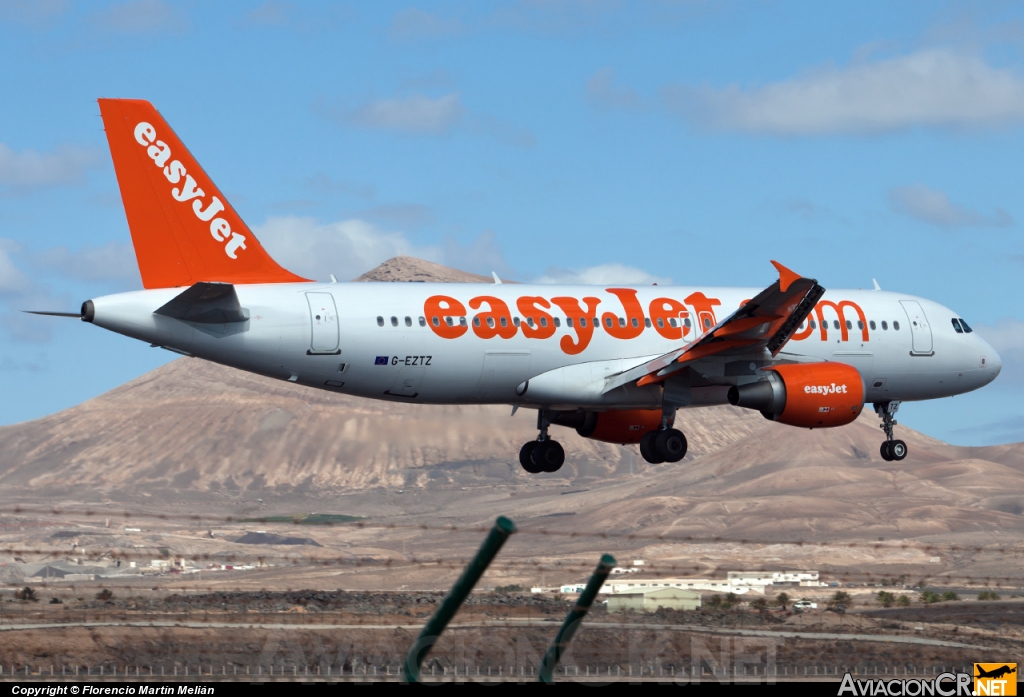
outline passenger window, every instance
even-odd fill
[[[425,317],[421,316],[419,318],[419,324],[422,328],[426,326],[426,322]]]
[[[541,316],[540,321],[540,326],[543,327],[547,327],[548,325],[547,318]]]
[[[704,326],[706,330],[711,328],[711,322],[710,318],[705,318],[704,321]]]
[[[631,323],[632,327],[637,328],[639,325],[638,321],[636,318],[632,318]]]
[[[882,321],[881,324],[882,329],[884,330],[888,330],[888,325],[886,321]]]
[[[384,325],[384,319],[381,315],[377,317],[377,322],[378,326],[383,327]]]
[[[960,322],[965,332],[969,334],[973,332],[973,330],[966,322],[966,321],[961,318],[960,317]]]
[[[493,328],[495,325],[493,317],[488,317],[487,319],[487,323],[488,327]]]
[[[459,318],[459,322],[460,326],[465,327],[467,326],[467,319],[464,315]]]
[[[446,318],[445,316],[445,321],[448,326],[454,326],[454,322],[452,317],[451,316],[447,316]]]
[[[846,320],[846,326],[848,330],[851,330],[852,328],[852,323],[850,320]]]
[[[869,321],[869,327],[871,330],[875,330],[876,328],[876,324],[874,320],[870,320],[872,321]]]
[[[838,320],[834,320],[833,323],[834,329],[839,330],[840,328],[840,324]]]
[[[408,328],[412,326],[412,322],[411,317],[407,316],[404,318],[405,324]]]
[[[527,322],[528,326],[533,327],[534,327],[534,321],[532,317],[528,318],[527,317]]]
[[[500,323],[502,327],[507,327],[508,325],[508,321],[506,317],[501,317],[500,319]]]
[[[573,319],[571,317],[567,317],[566,320],[566,326],[570,328],[574,327],[573,323]]]
[[[618,323],[620,327],[624,327],[626,326],[626,322],[624,318],[620,317],[618,319]]]
[[[432,322],[433,326],[438,327],[440,326],[440,322],[438,317],[437,316],[433,316],[432,318]],[[381,319],[381,323],[382,325],[382,321]]]
[[[587,325],[587,320],[584,316],[579,319],[580,326],[581,328],[585,328],[589,325]]]
[[[863,321],[858,320],[857,324],[858,328],[858,329],[862,330],[864,329],[864,325]]]
[[[394,316],[393,315],[390,319],[392,327],[397,327],[399,323],[398,322],[398,318]]]
[[[650,318],[645,318],[645,327],[647,328],[651,328],[652,326],[652,324]]]
[[[677,327],[677,321],[674,317],[669,319],[669,324],[673,327]],[[660,324],[661,320],[659,320]]]
[[[610,317],[606,319],[606,326],[610,328],[613,326],[613,321]]]
[[[553,322],[555,327],[560,327],[561,325],[560,319],[557,317],[553,317]]]
[[[816,321],[812,319],[811,321],[810,319],[810,328],[813,330],[817,328]]]
[[[963,333],[963,330],[958,319],[954,317],[951,321],[953,327],[956,333]]]
[[[684,321],[684,325],[686,328],[690,328],[691,326],[691,322],[689,318],[686,318]]]
[[[516,317],[514,318],[513,319],[513,324],[517,327],[519,327],[521,322],[520,319],[521,318]]]
[[[480,319],[478,316],[473,318],[473,325],[476,327],[480,327],[481,325]]]
[[[898,321],[894,321],[893,324],[893,329],[897,331],[901,328],[900,327]]]

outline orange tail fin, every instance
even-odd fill
[[[306,280],[284,269],[273,260],[150,102],[140,100],[100,99],[99,104],[144,287],[157,288],[188,286],[198,282],[257,283],[300,282]]]

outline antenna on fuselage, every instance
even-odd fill
[[[495,284],[502,284],[502,282],[498,276],[497,276],[496,272],[492,271],[492,275]]]

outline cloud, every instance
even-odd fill
[[[318,105],[314,108],[321,111],[326,117],[343,125],[369,129],[390,131],[409,134],[435,136],[448,135],[457,130],[487,137],[519,146],[532,147],[536,141],[528,130],[507,123],[487,114],[471,112],[465,108],[458,91],[437,97],[418,94],[402,97],[371,100],[352,109],[337,109]]]
[[[0,22],[6,21],[20,23],[38,27],[51,24],[55,19],[64,15],[71,9],[71,0],[0,0]]]
[[[464,270],[490,273],[492,269],[503,273],[509,269],[492,232],[485,232],[467,246],[461,245],[453,239],[446,240],[442,246],[419,246],[411,242],[404,233],[387,231],[365,220],[352,219],[331,223],[322,223],[311,217],[283,216],[269,218],[264,224],[254,228],[254,232],[271,255],[287,269],[311,279],[326,280],[332,273],[340,280],[353,279],[392,257],[403,255],[417,257]]]
[[[102,282],[113,281],[141,288],[141,279],[133,247],[129,244],[121,242],[110,242],[103,245],[72,250],[65,246],[54,247],[27,255],[31,264],[37,268],[63,277],[90,282]]]
[[[21,246],[13,241],[0,238],[0,298],[20,296],[32,289],[32,281],[14,265],[11,254],[20,250]]]
[[[426,38],[434,38],[459,35],[466,32],[469,27],[459,20],[442,18],[417,8],[411,8],[396,13],[392,19],[390,30],[392,38],[403,40]]]
[[[586,84],[586,92],[588,100],[593,104],[597,106],[621,108],[636,108],[642,106],[642,100],[639,94],[629,87],[616,84],[616,74],[613,68],[605,67],[596,71]]]
[[[933,225],[947,228],[970,227],[1008,227],[1014,224],[1014,219],[1005,210],[997,208],[994,216],[987,216],[976,211],[953,204],[945,192],[930,188],[922,184],[891,188],[888,196],[890,206],[894,211]]]
[[[0,142],[0,186],[8,187],[12,190],[23,190],[76,183],[82,181],[87,170],[97,165],[99,161],[99,153],[92,149],[68,146],[59,148],[51,153],[41,153],[30,150],[17,152]]]
[[[1003,366],[1001,372],[994,385],[1017,388],[1024,385],[1024,321],[1013,318],[1007,318],[998,321],[994,326],[981,323],[972,325],[973,329],[993,347],[999,354]]]
[[[373,199],[376,195],[376,188],[372,185],[349,180],[335,180],[324,173],[320,172],[306,179],[306,184],[313,190],[322,193],[344,193],[366,199]]]
[[[115,33],[130,34],[177,33],[186,28],[187,20],[179,9],[161,0],[131,0],[133,1],[113,5],[93,14],[91,18],[96,26]]]
[[[391,130],[409,133],[434,135],[446,133],[461,119],[465,112],[458,93],[451,93],[435,98],[419,95],[400,98],[372,100],[342,115],[341,120],[347,124],[365,128]]]
[[[401,255],[415,256],[438,262],[442,261],[440,250],[433,248],[417,248],[400,232],[387,232],[366,221],[355,219],[325,224],[308,217],[285,216],[269,218],[263,225],[254,228],[255,234],[274,258],[286,268],[308,278],[325,281],[331,273],[341,280],[352,279],[390,258]]]
[[[632,285],[671,284],[671,279],[652,275],[640,269],[620,264],[614,263],[589,267],[579,270],[569,270],[557,268],[549,268],[544,275],[534,281],[535,283],[552,284],[609,285],[613,284]]]
[[[420,204],[382,204],[363,211],[362,215],[370,220],[407,228],[412,228],[431,224],[436,221],[436,216],[430,207]]]
[[[789,136],[884,133],[916,127],[973,128],[991,127],[1024,121],[1024,81],[1010,70],[993,67],[976,55],[931,48],[908,55],[840,68],[827,67],[784,81],[746,90],[735,85],[722,88],[667,85],[661,91],[666,107],[695,126],[706,129]]]
[[[39,318],[45,321],[32,321],[39,316],[25,314],[21,310],[66,310],[71,302],[69,295],[54,296],[21,271],[14,263],[13,255],[21,252],[22,248],[20,244],[12,240],[0,238],[0,327],[4,328],[10,338],[16,341],[38,343],[50,340],[53,324],[50,318]]]

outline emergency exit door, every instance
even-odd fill
[[[321,354],[336,355],[341,353],[339,346],[340,342],[339,329],[336,307],[332,294],[319,292],[308,292],[306,295],[310,313],[311,329],[311,344],[307,354]]]

